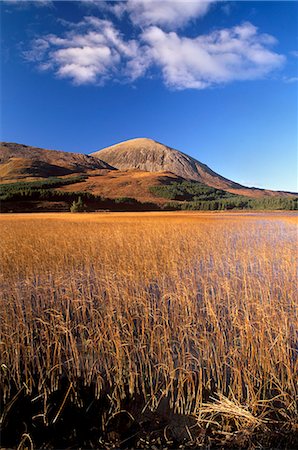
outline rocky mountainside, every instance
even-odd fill
[[[187,180],[192,180],[201,182],[210,186],[222,189],[233,188],[241,188],[242,186],[219,175],[211,170],[208,166],[181,152],[153,140],[145,138],[139,138],[130,140],[108,147],[96,152],[92,153],[91,156],[97,157],[107,162],[116,168],[121,170],[126,169],[137,169],[152,172],[166,171],[171,172]]]
[[[0,142],[0,179],[2,183],[18,181],[31,181],[53,177],[62,177],[74,174],[79,175],[88,174],[87,180],[62,188],[66,190],[81,190],[114,198],[126,196],[140,199],[142,201],[155,199],[151,187],[170,184],[174,182],[191,181],[196,181],[213,188],[244,196],[259,198],[271,196],[286,197],[296,196],[297,194],[279,191],[273,191],[254,188],[248,188],[225,178],[211,170],[209,167],[186,154],[150,139],[140,138],[126,141],[95,152],[90,155],[43,149],[20,144]]]
[[[98,169],[105,169],[112,170],[113,168],[107,163],[102,161],[98,158],[82,154],[51,150],[47,150],[20,144],[0,142],[0,176],[3,181],[8,180],[14,180],[23,179],[29,177],[36,177],[45,178],[55,176],[60,176],[69,175],[75,173],[85,173],[88,171]]]
[[[212,187],[233,193],[252,197],[273,196],[279,196],[288,195],[288,193],[266,190],[255,188],[248,188],[225,178],[211,170],[208,166],[182,152],[169,147],[156,141],[145,138],[138,138],[122,142],[95,152],[90,155],[99,158],[116,168],[121,170],[130,169],[135,169],[152,172],[170,172],[186,180],[190,180],[197,181]]]

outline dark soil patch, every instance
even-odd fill
[[[259,430],[246,430],[239,432],[224,433],[214,426],[200,427],[194,417],[176,414],[171,410],[168,399],[164,398],[154,412],[146,408],[143,397],[132,397],[125,399],[117,409],[107,394],[96,400],[94,388],[81,386],[74,391],[65,380],[59,389],[47,397],[46,404],[44,395],[32,394],[28,395],[24,388],[14,392],[11,396],[11,400],[17,396],[9,408],[9,402],[3,408],[1,439],[1,446],[5,448],[15,448],[22,442],[21,448],[26,448],[55,449],[77,448],[86,449],[149,449],[153,450],[166,449],[192,449],[197,448],[206,449],[269,449],[290,450],[298,448],[298,434],[296,429],[274,424],[265,431]]]

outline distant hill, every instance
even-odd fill
[[[20,144],[0,142],[0,177],[2,181],[11,180],[22,180],[29,177],[38,178],[46,178],[56,176],[61,176],[85,173],[91,170],[100,169],[114,170],[108,163],[102,161],[98,158],[82,154],[51,150],[47,150]]]
[[[120,210],[168,208],[177,209],[227,209],[238,208],[297,209],[297,194],[244,187],[219,175],[205,165],[186,154],[150,139],[141,138],[129,140],[95,152],[90,155],[43,149],[15,143],[0,142],[0,193],[1,211],[11,211],[52,210],[54,206],[60,210],[69,210],[71,202],[81,196],[89,210],[121,208]]]
[[[91,153],[91,156],[99,158],[120,170],[134,169],[143,171],[154,172],[170,172],[186,180],[191,180],[199,182],[218,189],[227,191],[231,193],[252,197],[273,196],[286,196],[290,193],[251,188],[248,188],[225,178],[211,170],[208,166],[185,154],[153,140],[145,138],[138,138],[122,142],[95,152]]]

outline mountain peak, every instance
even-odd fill
[[[153,148],[153,146],[159,147],[160,146],[164,146],[162,147],[168,148],[168,147],[161,143],[153,139],[145,137],[136,137],[138,138],[133,138],[128,140],[122,141],[111,146],[107,148],[111,148],[116,147],[120,150],[121,150],[120,145],[121,147],[125,146],[131,148],[139,148],[139,149],[148,147]]]
[[[97,157],[116,168],[121,170],[136,169],[151,172],[170,172],[178,176],[187,180],[199,181],[200,182],[216,188],[223,189],[240,188],[240,185],[224,178],[212,171],[209,167],[184,153],[169,147],[152,139],[146,138],[135,138],[111,146],[90,154],[94,157]]]
[[[139,137],[137,138],[133,138],[122,142],[127,142],[143,144],[150,143],[159,143],[155,140],[147,137]]]
[[[106,184],[111,187],[105,187],[97,193],[106,196],[107,192],[112,193],[112,197],[119,196],[129,196],[133,195],[148,200],[148,186],[152,186],[171,182],[173,180],[180,180],[196,181],[215,188],[233,193],[251,197],[295,195],[294,193],[277,192],[253,188],[247,188],[225,178],[214,172],[206,165],[186,154],[149,138],[142,137],[128,140],[111,146],[90,155],[43,149],[21,144],[4,142],[0,142],[0,176],[3,181],[12,181],[25,180],[29,178],[44,178],[62,176],[73,174],[86,174],[91,177],[89,185],[84,182],[83,186],[79,185],[79,190],[88,188],[92,191],[97,185]]]

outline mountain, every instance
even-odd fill
[[[102,161],[98,158],[82,154],[51,150],[47,150],[20,144],[0,142],[0,177],[2,181],[9,180],[21,180],[29,177],[46,178],[56,176],[63,176],[78,173],[85,173],[91,170],[100,169],[114,170],[108,163]]]
[[[191,157],[186,154],[151,139],[143,138],[138,138],[122,142],[95,152],[90,156],[97,157],[116,168],[120,170],[135,169],[151,172],[170,172],[186,180],[198,181],[208,186],[234,193],[251,197],[274,196],[279,196],[288,195],[288,193],[277,192],[255,188],[248,188],[225,178],[211,170],[208,166]]]
[[[210,168],[191,157],[179,151],[153,140],[145,138],[138,138],[122,142],[93,153],[90,155],[97,157],[121,170],[126,169],[137,169],[150,172],[168,171],[173,173],[182,178],[201,182],[217,188],[236,188],[241,186],[213,172]]]
[[[276,197],[292,197],[298,194],[243,187],[239,184],[225,178],[211,170],[209,167],[186,154],[150,139],[141,138],[129,140],[95,152],[90,155],[43,149],[20,144],[0,142],[0,179],[2,183],[21,181],[33,181],[55,177],[65,177],[69,175],[86,175],[83,179],[65,183],[57,189],[68,192],[84,192],[111,198],[132,197],[142,202],[154,202],[162,204],[175,197],[183,199],[181,193],[171,197],[169,190],[164,186],[172,186],[172,191],[175,184],[180,184],[186,181],[199,182],[206,187],[213,188],[223,191],[222,198],[226,192],[244,196],[259,198],[271,196]]]

